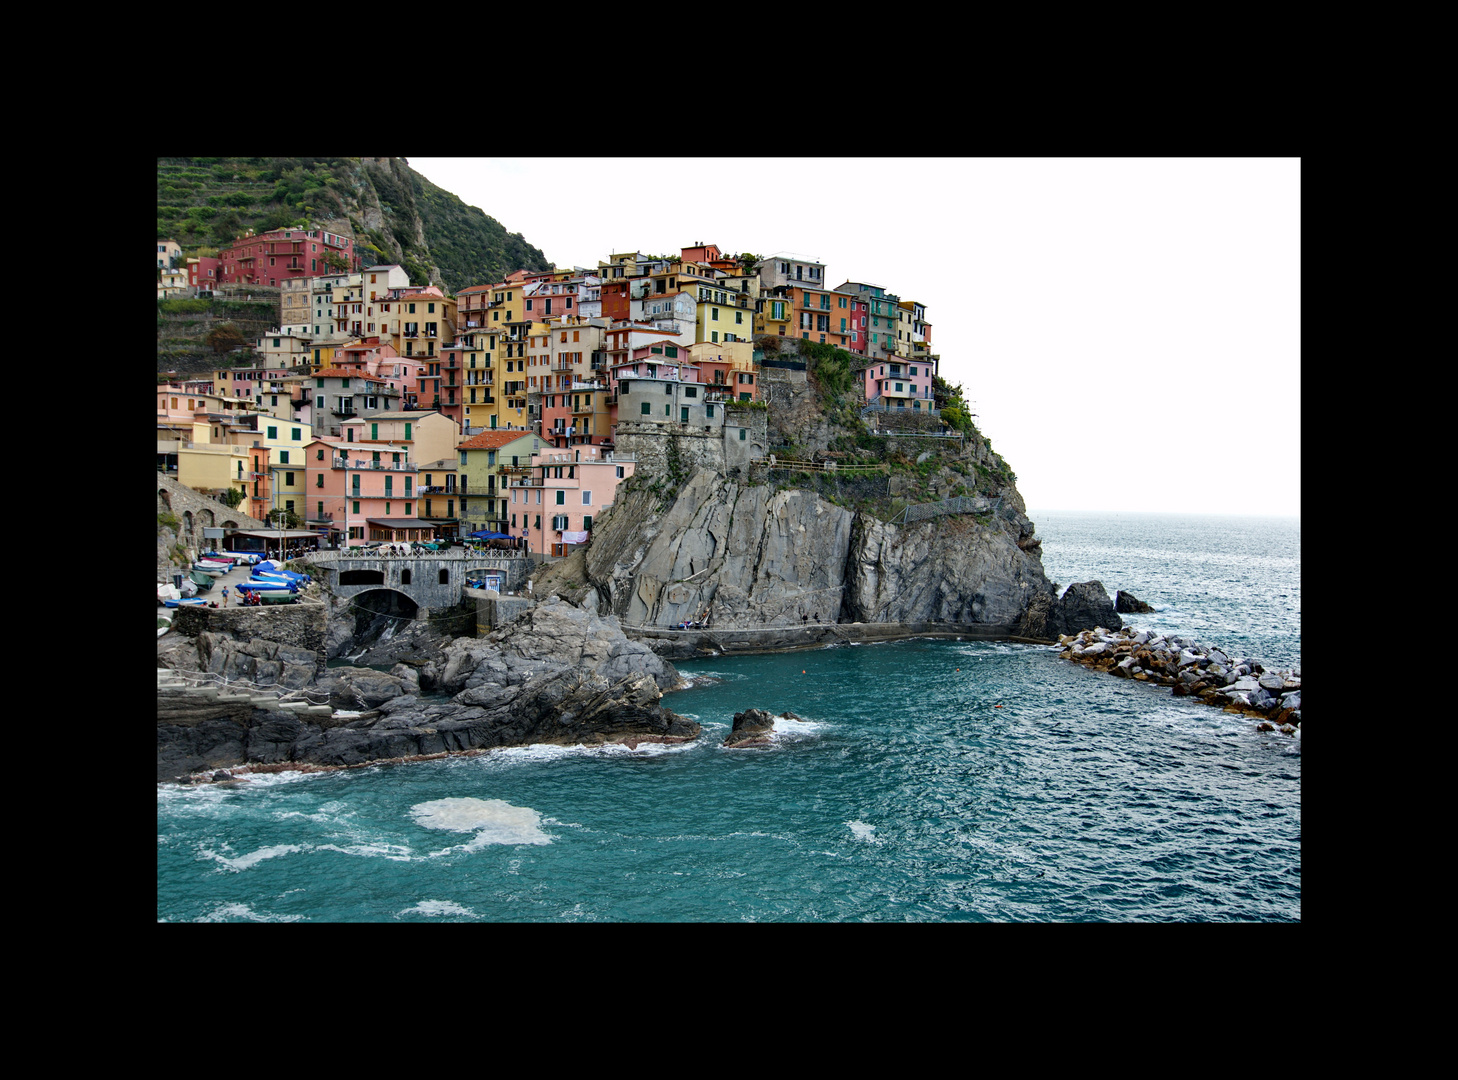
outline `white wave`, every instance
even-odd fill
[[[248,854],[232,858],[207,850],[200,853],[221,863],[236,872],[240,872],[268,859],[302,851],[301,846],[283,844],[262,848]]]
[[[635,750],[619,743],[606,743],[594,746],[579,744],[568,746],[553,744],[534,744],[523,747],[498,748],[475,760],[491,765],[543,763],[570,757],[595,756],[611,757],[628,755],[649,756],[684,752],[696,744],[692,742],[666,744],[658,743],[640,743]]]
[[[529,808],[514,806],[502,800],[463,797],[436,800],[415,805],[408,811],[416,823],[426,828],[457,832],[476,832],[477,836],[464,847],[471,849],[493,844],[550,844],[554,839],[539,829],[540,813]]]
[[[407,915],[417,914],[429,917],[446,916],[464,916],[474,918],[478,917],[472,910],[450,901],[426,900],[411,908],[404,909],[396,914],[396,918]]]
[[[883,842],[875,836],[876,827],[858,820],[845,823],[857,839],[866,842],[877,844]]]
[[[693,682],[697,680],[713,680],[721,682],[742,681],[748,679],[749,675],[740,672],[688,671],[679,668],[680,675],[686,680]]]
[[[299,915],[276,915],[255,913],[247,904],[237,903],[225,903],[217,906],[207,914],[199,917],[194,921],[201,922],[224,922],[236,919],[244,919],[257,922],[299,922],[303,917]]]
[[[363,857],[382,857],[396,861],[409,861],[415,857],[412,849],[407,846],[393,844],[364,842],[345,846],[327,844],[318,846],[317,851],[333,851],[344,854]]]
[[[824,721],[801,720],[792,719],[777,715],[773,720],[773,730],[776,735],[800,736],[817,734],[829,729],[832,725]]]

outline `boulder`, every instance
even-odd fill
[[[1059,599],[1055,611],[1061,632],[1072,632],[1092,628],[1121,629],[1123,623],[1101,582],[1090,581],[1070,585]]]
[[[735,748],[762,747],[771,745],[774,723],[774,716],[764,710],[752,708],[734,715],[731,733],[724,739],[723,746]]]
[[[1117,591],[1115,597],[1115,610],[1120,613],[1151,613],[1155,610],[1148,604],[1140,600],[1132,594],[1124,591]]]

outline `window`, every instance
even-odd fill
[[[641,406],[641,415],[650,415],[651,407],[650,403],[645,401]]]
[[[681,407],[681,421],[686,423],[689,419],[689,408],[686,406]]]
[[[565,505],[565,491],[560,489],[556,491],[556,505]]]
[[[715,407],[713,404],[706,404],[706,417],[712,419],[715,415],[714,411]]]
[[[273,426],[269,426],[267,429],[267,438],[272,439],[277,439],[277,427]]]
[[[739,430],[739,437],[738,435],[740,441],[745,441],[747,436],[747,429],[741,428]]]
[[[294,473],[288,471],[285,475],[285,485],[290,487],[294,485]]]
[[[324,486],[324,477],[321,471],[321,473],[316,474],[316,487],[321,488]]]

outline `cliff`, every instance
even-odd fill
[[[666,497],[647,483],[625,484],[612,510],[602,517],[584,558],[554,571],[557,575],[580,574],[586,579],[576,598],[587,608],[614,613],[628,630],[672,627],[684,622],[706,622],[711,630],[786,628],[786,645],[799,640],[787,632],[811,624],[844,623],[946,624],[994,634],[1052,640],[1069,629],[1067,615],[1118,628],[1111,602],[1091,616],[1071,604],[1087,605],[1088,588],[1072,586],[1061,600],[1044,572],[1021,499],[1012,487],[992,513],[947,515],[907,526],[889,524],[869,512],[839,506],[814,491],[736,480],[699,468],[675,494]],[[551,571],[539,587],[556,588]]]

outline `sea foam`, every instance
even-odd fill
[[[443,799],[417,804],[409,809],[410,816],[421,827],[456,832],[474,832],[478,834],[466,847],[475,848],[492,844],[550,844],[553,838],[540,830],[540,813],[529,808],[514,806],[502,800],[462,797]]]

